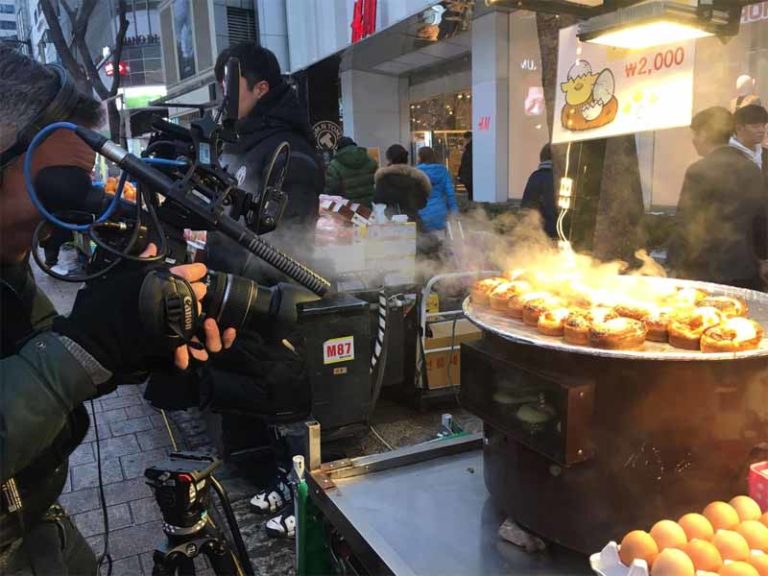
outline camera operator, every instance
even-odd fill
[[[97,574],[95,555],[57,502],[68,472],[68,457],[86,435],[90,420],[82,402],[114,390],[117,376],[143,371],[172,352],[160,345],[166,336],[147,330],[138,295],[150,270],[143,264],[122,265],[79,291],[70,317],[58,317],[51,303],[36,287],[29,263],[31,237],[41,218],[28,196],[22,168],[29,137],[51,122],[65,120],[93,128],[101,123],[101,104],[74,89],[62,72],[42,65],[0,44],[0,291],[0,385],[3,391],[0,400],[0,574]],[[35,152],[31,173],[36,187],[62,192],[88,191],[94,154],[72,131],[57,130]],[[183,344],[173,350],[174,364],[181,370],[189,368],[191,358],[201,360],[231,345],[236,334],[231,329],[221,334],[213,319],[204,324],[206,347]],[[163,286],[190,283],[198,303],[207,289],[199,281],[207,270],[202,264],[175,267]],[[60,96],[68,86],[67,107],[63,110]],[[151,256],[153,246],[144,253]]]
[[[324,172],[317,157],[306,110],[300,103],[295,92],[282,77],[278,61],[272,52],[254,43],[243,43],[225,49],[218,57],[215,69],[217,81],[223,81],[226,62],[233,57],[239,60],[241,72],[239,96],[238,143],[225,147],[221,163],[235,176],[244,190],[255,193],[263,191],[266,168],[278,146],[285,141],[290,145],[290,165],[283,187],[288,199],[286,208],[277,230],[266,235],[269,242],[306,260],[313,241],[319,207],[319,195],[324,187]],[[263,443],[271,443],[278,460],[278,473],[267,489],[255,495],[251,502],[256,511],[264,513],[286,512],[267,522],[267,532],[274,536],[292,536],[294,527],[285,475],[291,456],[297,452],[301,443],[300,427],[289,422],[302,420],[309,412],[310,398],[303,356],[303,337],[292,322],[277,322],[259,332],[242,330],[233,349],[221,355],[210,369],[213,408],[227,413],[232,407],[247,415],[266,414],[270,424],[276,423],[273,414],[283,414],[279,434],[275,428],[263,435]],[[261,284],[275,284],[284,280],[281,276],[220,234],[209,234],[207,261],[212,268],[247,277]],[[243,421],[227,414],[223,424],[230,435],[246,432],[250,442],[265,426],[251,419]],[[297,300],[317,298],[306,292],[286,293],[287,285],[283,292],[284,308],[295,307]]]

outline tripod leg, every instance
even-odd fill
[[[166,555],[161,552],[155,552],[153,559],[154,563],[152,572],[152,576],[195,576],[195,571],[194,560],[181,553],[173,553]]]
[[[203,552],[209,560],[214,572],[218,576],[241,576],[244,574],[232,550],[225,541],[220,541],[212,540],[204,547]]]

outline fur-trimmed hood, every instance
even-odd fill
[[[376,183],[378,183],[382,178],[396,175],[410,177],[418,181],[420,186],[429,193],[432,187],[429,179],[425,173],[416,168],[406,164],[394,164],[389,166],[383,167],[377,170],[374,177]]]

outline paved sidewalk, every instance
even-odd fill
[[[88,409],[94,413],[99,435],[105,497],[108,508],[110,552],[114,561],[113,572],[114,576],[151,574],[152,568],[151,552],[162,539],[160,511],[143,477],[144,469],[164,457],[171,445],[161,414],[145,404],[141,396],[142,391],[140,386],[121,386],[118,390],[89,404]],[[98,492],[98,483],[96,434],[93,423],[85,440],[70,457],[70,475],[60,500],[98,555],[102,552],[104,540],[104,527]]]

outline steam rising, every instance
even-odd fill
[[[441,261],[423,260],[419,261],[419,272],[425,279],[440,273],[461,271],[474,272],[499,270],[510,279],[521,274],[538,289],[550,291],[569,297],[612,305],[617,297],[628,298],[653,305],[670,295],[670,288],[644,278],[666,276],[664,268],[652,259],[645,250],[638,250],[634,255],[642,265],[634,270],[622,260],[602,262],[586,254],[579,254],[571,250],[568,244],[560,247],[543,232],[539,213],[532,211],[523,211],[517,214],[507,213],[490,219],[483,210],[479,209],[462,216],[463,239],[459,238],[454,225],[454,237]]]

